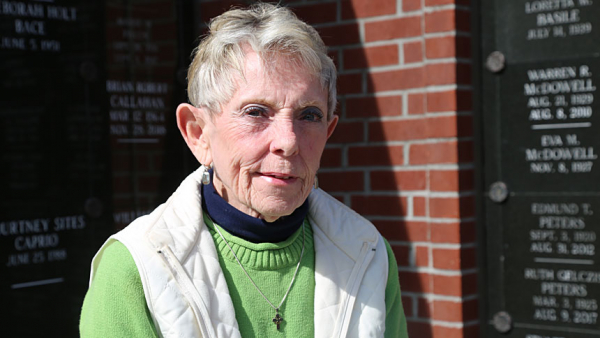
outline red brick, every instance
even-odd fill
[[[332,193],[331,196],[333,197],[342,203],[346,204],[345,203],[345,199],[343,194]]]
[[[409,337],[428,338],[432,338],[432,328],[433,324],[426,322],[414,322],[409,319],[407,322],[408,335]],[[441,338],[443,337],[438,337]]]
[[[404,12],[408,12],[417,10],[421,9],[421,0],[402,0],[402,11]]]
[[[321,37],[326,45],[331,47],[332,46],[355,44],[360,42],[359,28],[357,23],[353,23],[349,24],[344,24],[326,27],[321,27],[317,29],[319,32]]]
[[[462,276],[452,276],[436,275],[432,275],[433,287],[433,292],[438,295],[459,296],[463,296]]]
[[[413,298],[411,297],[401,296],[402,305],[403,307],[404,313],[406,317],[410,317],[413,316]]]
[[[404,59],[404,64],[419,62],[423,62],[423,43],[420,41],[416,41],[414,42],[408,42],[403,45]]]
[[[419,292],[426,293],[432,291],[432,276],[426,273],[409,272],[405,271],[400,271],[399,274],[400,283],[402,292]]]
[[[429,64],[426,66],[425,73],[426,80],[425,81],[427,85],[463,84],[470,84],[471,80],[471,66],[467,64],[455,63],[439,63],[437,64]]]
[[[335,130],[331,136],[328,142],[335,143],[339,143],[360,142],[364,140],[364,131],[363,122],[341,122],[337,124],[337,125]]]
[[[384,237],[390,241],[395,240],[400,241],[421,242],[428,241],[430,230],[428,222],[408,221],[395,221],[379,220],[373,222]]]
[[[460,223],[456,222],[448,223],[437,223],[433,222],[430,224],[431,232],[431,243],[452,243],[456,244],[461,243],[473,243],[476,239],[475,226],[475,222],[464,222]]]
[[[425,14],[425,32],[428,33],[453,31],[457,30],[467,32],[470,30],[470,17],[468,11],[449,9],[447,10],[436,11]]]
[[[471,53],[470,37],[460,36],[447,36],[445,37],[435,37],[426,39],[425,45],[426,55],[427,59],[446,58],[456,57],[459,58],[469,58]]]
[[[465,90],[448,90],[450,91],[432,92],[427,93],[427,112],[439,112],[462,111],[468,111],[472,109],[472,95],[471,91]]]
[[[429,248],[424,246],[416,246],[415,250],[416,252],[415,257],[416,255],[415,263],[417,267],[428,267],[429,265]]]
[[[326,172],[318,174],[319,182],[319,186],[323,189],[328,192],[335,192],[358,191],[364,190],[364,172],[349,172]]]
[[[369,122],[369,141],[393,141],[416,140],[430,138],[455,137],[458,136],[472,136],[472,121],[470,116],[445,116],[425,118],[388,121]]]
[[[470,26],[471,20],[470,11],[468,10],[457,10],[455,14],[456,18],[456,29],[459,31],[466,32],[470,32],[471,28]]]
[[[418,217],[421,216],[426,216],[427,214],[427,201],[425,197],[415,196],[417,197],[413,197],[413,215]]]
[[[463,322],[467,322],[476,320],[479,316],[479,301],[476,299],[470,299],[472,300],[467,300],[463,301],[463,315],[462,320]]]
[[[380,66],[399,64],[399,50],[397,45],[384,45],[384,46],[350,49],[344,50],[344,68],[347,69],[366,68]]]
[[[427,33],[449,31],[453,31],[456,29],[455,14],[455,9],[449,9],[447,10],[438,11],[427,13],[425,15],[425,32]]]
[[[392,141],[413,140],[424,139],[428,137],[427,132],[429,119],[421,118],[416,119],[410,119],[386,121],[369,122],[369,141]]]
[[[457,302],[441,300],[434,300],[429,303],[429,313],[431,314],[431,318],[435,320],[453,322],[462,322],[476,320],[477,318],[477,300],[470,300],[462,302]]]
[[[351,166],[367,166],[404,165],[404,155],[403,146],[367,146],[365,147],[351,147],[348,151],[348,164]]]
[[[469,327],[458,328],[443,326],[432,326],[433,332],[433,338],[479,338],[479,325],[467,326]]]
[[[325,168],[326,167],[340,167],[342,163],[342,150],[339,148],[326,148],[324,151],[322,156],[320,165]]]
[[[408,267],[410,264],[410,248],[407,246],[396,245],[392,245],[391,247],[395,257],[398,265],[401,266]]]
[[[433,170],[429,172],[430,188],[431,191],[457,191],[472,190],[474,187],[474,175],[473,170]]]
[[[433,288],[432,292],[439,295],[458,296],[463,296],[477,294],[477,274],[471,274],[467,275],[455,276],[433,275],[431,276],[433,284]]]
[[[374,171],[370,173],[371,190],[388,191],[394,191],[398,190],[403,191],[418,190],[422,190],[426,189],[427,179],[426,172],[422,171]]]
[[[338,83],[338,92],[337,90],[338,95],[349,94],[362,93],[362,86],[363,78],[362,74],[342,74],[338,76],[337,85]]]
[[[377,92],[393,90],[400,90],[417,88],[421,88],[425,86],[425,73],[422,67],[418,67],[414,68],[410,68],[383,72],[371,73],[368,78],[368,83],[367,87],[369,92]]]
[[[471,141],[450,141],[446,142],[442,142],[421,144],[414,144],[410,146],[409,155],[409,163],[414,165],[419,164],[446,163],[463,163],[473,161],[473,146]]]
[[[433,257],[433,264],[434,268],[448,270],[457,270],[473,268],[475,267],[475,249],[471,248],[463,248],[461,249],[458,248],[454,249],[433,249],[432,255]]]
[[[409,94],[408,97],[408,115],[423,114],[425,111],[425,94],[421,93],[417,93],[415,94]]]
[[[472,127],[472,117],[467,115],[453,115],[449,116],[431,117],[427,119],[427,123],[426,134],[427,138],[459,137],[472,136],[473,132]]]
[[[429,213],[430,217],[441,218],[452,218],[469,217],[474,216],[475,201],[473,196],[467,196],[463,197],[429,197]]]
[[[377,16],[396,13],[396,0],[342,0],[341,4],[342,8],[342,19],[350,19]]]
[[[418,298],[417,302],[418,306],[418,310],[417,315],[419,318],[423,318],[428,319],[432,318],[433,308],[433,300],[425,298]]]
[[[422,34],[421,23],[421,16],[410,16],[412,17],[407,17],[391,19],[380,21],[365,23],[364,30],[365,28],[365,38],[366,42],[376,41],[419,36]]]
[[[469,5],[471,1],[467,0],[425,0],[425,5],[428,6],[436,6],[452,4],[463,5]]]
[[[402,96],[370,96],[372,97],[352,98],[346,98],[346,117],[367,117],[388,116],[401,115],[402,111]]]
[[[351,207],[357,212],[362,215],[392,216],[406,216],[407,204],[407,197],[391,196],[362,196],[358,195],[351,197]]]
[[[458,222],[454,222],[450,223],[431,223],[431,243],[461,243],[461,234],[460,232],[461,228],[461,224]]]
[[[297,16],[302,20],[310,24],[316,24],[330,22],[335,22],[337,19],[336,15],[337,9],[337,4],[334,2],[330,2],[328,3],[313,3],[313,4],[291,7]]]
[[[327,54],[333,61],[335,65],[338,70],[340,69],[339,58],[340,60],[340,55],[341,51],[339,50],[328,50]]]

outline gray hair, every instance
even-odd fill
[[[257,3],[246,9],[232,9],[212,19],[209,24],[209,32],[203,39],[193,53],[193,60],[188,70],[188,96],[192,104],[197,107],[205,107],[212,113],[220,112],[220,105],[228,102],[236,91],[234,71],[243,77],[245,55],[243,46],[250,46],[260,57],[267,66],[279,56],[285,55],[320,79],[321,87],[328,90],[328,118],[332,118],[336,105],[336,67],[327,54],[327,48],[315,29],[297,18],[295,14],[287,8],[265,3]]]

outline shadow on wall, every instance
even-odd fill
[[[474,190],[473,170],[444,170],[443,164],[473,163],[472,116],[462,113],[471,111],[471,94],[468,90],[436,91],[429,93],[429,87],[452,84],[470,85],[470,68],[461,63],[428,65],[425,59],[440,57],[449,50],[459,57],[470,58],[469,42],[458,36],[450,45],[428,44],[414,39],[399,46],[397,41],[365,47],[361,42],[359,27],[355,20],[377,11],[372,4],[361,5],[359,1],[341,1],[341,23],[332,26],[331,21],[336,21],[337,3],[323,3],[294,8],[299,17],[316,26],[330,50],[339,72],[338,89],[340,122],[325,151],[319,176],[322,188],[336,197],[373,222],[392,245],[399,266],[404,308],[408,321],[409,335],[417,337],[431,337],[435,335],[434,328],[430,320],[442,320],[458,322],[477,319],[477,300],[464,302],[460,313],[449,313],[440,306],[435,308],[424,299],[425,294],[449,294],[459,296],[476,293],[476,275],[466,276],[456,284],[457,280],[418,271],[421,267],[437,267],[428,243],[475,243],[475,226],[474,222],[436,223],[435,218],[450,218],[457,219],[474,216],[474,198],[469,196],[449,199],[430,197],[430,192],[456,192]],[[474,249],[461,250],[453,270],[474,268]],[[369,67],[401,64],[400,48],[403,48],[403,63],[411,63],[397,70],[370,72]],[[465,337],[478,337],[477,325],[462,329]],[[440,112],[458,112],[457,114],[436,116]],[[409,50],[418,50],[410,55],[415,59],[409,61]],[[456,15],[456,21],[464,19]],[[455,27],[463,25],[455,21]]]

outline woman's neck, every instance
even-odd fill
[[[246,214],[237,209],[225,201],[217,192],[212,183],[207,185],[202,185],[202,205],[203,209],[215,223],[224,228],[227,232],[251,242],[258,243],[268,242],[273,243],[284,241],[299,229],[308,213],[308,199],[290,215],[282,217],[273,222],[268,222],[262,219],[256,218]]]

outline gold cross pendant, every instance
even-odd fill
[[[274,317],[272,321],[277,325],[277,330],[280,330],[280,324],[283,320],[284,319],[280,316],[278,312],[279,311],[277,308],[276,313],[277,311],[275,318]]]

